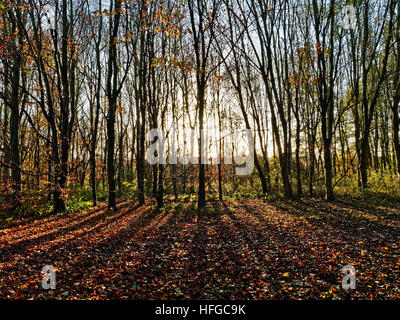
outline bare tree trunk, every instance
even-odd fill
[[[115,123],[117,104],[117,96],[118,98],[117,85],[118,70],[117,61],[117,50],[116,45],[120,19],[121,4],[120,0],[116,0],[115,9],[116,14],[110,16],[110,26],[109,30],[110,34],[110,40],[108,62],[107,85],[108,110],[107,125],[108,142],[107,145],[107,160],[108,182],[108,210],[117,210],[116,199],[116,192],[114,155],[115,137]]]

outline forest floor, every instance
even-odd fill
[[[7,299],[384,299],[400,299],[400,207],[395,205],[381,205],[363,200],[339,200],[331,203],[315,199],[305,199],[301,202],[276,200],[271,202],[248,199],[240,201],[209,201],[206,210],[198,212],[191,201],[168,202],[165,209],[157,212],[151,200],[139,208],[135,202],[119,202],[120,211],[107,214],[105,204],[83,212],[47,217],[37,220],[16,220],[5,222],[0,227],[0,299]],[[56,269],[56,290],[43,290],[41,285],[43,265],[53,265]],[[343,275],[341,270],[347,264],[356,268],[356,290],[344,290],[341,286]]]

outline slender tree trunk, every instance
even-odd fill
[[[117,42],[117,36],[119,27],[121,4],[120,0],[116,0],[115,7],[115,19],[111,14],[110,19],[110,40],[108,62],[107,85],[108,108],[107,127],[108,142],[107,145],[107,160],[108,182],[108,210],[117,210],[116,199],[116,191],[114,154],[115,150],[115,124],[117,105],[117,98],[118,94],[117,89],[118,68],[117,63],[117,50],[116,46]]]
[[[12,66],[11,67],[12,79],[11,84],[10,111],[10,151],[11,173],[13,184],[13,209],[19,208],[21,204],[21,170],[19,143],[19,136],[20,110],[19,105],[20,89],[19,91],[22,59],[21,53],[17,52]],[[18,42],[22,41],[21,31],[18,27],[18,35],[19,33]],[[14,26],[16,21],[13,18]],[[16,26],[13,27],[14,31]]]
[[[205,86],[204,80],[198,83],[198,92],[199,126],[200,133],[199,142],[199,176],[198,181],[199,185],[198,196],[198,207],[201,208],[205,207],[206,202],[205,191],[205,166],[203,162],[203,155],[205,147],[203,145],[204,140],[203,137],[204,113]]]

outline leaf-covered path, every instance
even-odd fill
[[[276,201],[268,204],[258,200],[210,202],[206,211],[198,213],[190,202],[181,202],[157,213],[150,204],[140,207],[131,202],[121,202],[119,212],[106,215],[104,205],[89,211],[31,221],[13,222],[0,230],[0,298],[17,299],[125,299],[299,299],[400,298],[400,210],[358,201],[331,203],[309,199],[302,202]],[[357,277],[356,290],[347,291],[341,288],[342,277],[341,268],[346,265],[354,265]],[[56,269],[56,289],[47,291],[41,288],[41,270],[44,265],[53,265]]]

